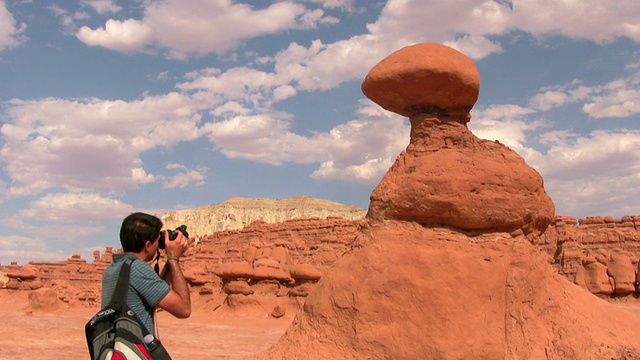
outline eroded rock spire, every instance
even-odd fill
[[[542,177],[517,154],[502,144],[477,138],[465,125],[472,119],[469,113],[479,96],[480,78],[475,64],[467,57],[454,49],[436,43],[425,43],[405,47],[393,53],[372,68],[361,86],[365,95],[385,109],[409,117],[411,124],[410,143],[397,159],[372,194],[367,217],[377,220],[381,219],[412,221],[425,225],[446,226],[468,231],[505,231],[517,234],[538,234],[544,231],[555,216],[555,205],[544,190]]]

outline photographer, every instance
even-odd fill
[[[108,303],[113,294],[122,264],[128,258],[141,260],[132,262],[126,301],[127,305],[132,309],[151,334],[157,337],[155,329],[154,312],[156,305],[179,318],[188,318],[191,313],[191,305],[189,288],[180,267],[180,258],[187,249],[189,244],[186,236],[186,230],[180,228],[175,231],[161,231],[162,223],[160,219],[152,215],[138,212],[131,214],[124,219],[120,231],[120,240],[124,254],[117,254],[113,256],[113,263],[104,271],[102,285],[102,308]],[[161,277],[149,264],[163,248],[166,256],[166,264]]]

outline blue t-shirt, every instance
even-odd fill
[[[146,327],[150,333],[155,335],[153,323],[153,315],[155,306],[169,293],[170,289],[169,285],[163,280],[158,275],[147,263],[141,260],[137,259],[133,254],[118,254],[113,256],[113,263],[106,268],[103,274],[101,307],[108,305],[115,289],[121,267],[127,258],[136,259],[131,265],[129,284],[127,294],[126,303]]]

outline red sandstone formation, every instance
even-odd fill
[[[328,358],[345,359],[601,359],[636,358],[640,356],[640,334],[635,329],[640,318],[623,311],[572,284],[554,272],[533,244],[554,218],[554,205],[545,192],[539,174],[527,166],[519,156],[505,147],[476,139],[466,128],[468,113],[478,91],[472,78],[476,68],[455,50],[436,44],[418,44],[400,50],[378,64],[363,84],[363,91],[384,107],[410,116],[412,127],[410,143],[372,194],[367,223],[358,233],[350,252],[338,260],[317,284],[289,329],[275,346],[255,358],[262,359],[324,359]],[[626,284],[626,265],[616,266],[608,273]],[[615,263],[625,263],[625,259],[617,257]]]
[[[270,315],[280,317],[297,313],[302,303],[326,270],[342,255],[354,238],[360,222],[334,217],[323,219],[298,219],[272,224],[256,221],[243,229],[217,232],[203,237],[186,253],[182,263],[184,273],[195,299],[203,300],[211,311],[242,314],[247,311],[252,311],[259,316]],[[0,268],[0,291],[32,291],[43,288],[55,293],[62,302],[96,308],[100,302],[101,277],[104,270],[112,260],[114,250],[108,247],[103,255],[95,251],[93,262],[89,264],[77,255],[58,263],[34,262],[21,266],[14,264]]]
[[[360,223],[335,218],[330,220],[302,219],[273,224],[258,222],[243,230],[223,231],[204,236],[183,260],[183,269],[195,295],[218,305],[224,300],[223,278],[233,281],[233,277],[216,275],[219,271],[224,271],[227,263],[242,263],[244,258],[240,256],[250,248],[249,239],[258,240],[268,249],[283,243],[292,261],[288,268],[292,278],[297,280],[298,286],[284,285],[277,296],[300,296],[311,289],[301,282],[317,282],[325,271],[339,258],[356,236]],[[579,220],[566,216],[558,216],[540,238],[534,238],[535,244],[542,252],[548,255],[548,261],[556,271],[568,279],[598,295],[614,296],[613,280],[609,274],[608,265],[612,256],[623,253],[630,259],[633,270],[623,265],[624,277],[635,277],[640,251],[640,216],[627,216],[604,223],[605,217],[591,217]],[[100,299],[100,281],[102,272],[111,261],[113,249],[108,247],[102,255],[96,251],[91,264],[76,255],[60,263],[34,262],[21,266],[14,263],[0,268],[0,291],[31,291],[42,288],[53,289],[61,301],[94,308]],[[247,270],[245,278],[252,278],[253,266],[248,263],[244,265]],[[620,270],[611,270],[611,274],[617,274]],[[596,258],[600,265],[595,265]]]
[[[636,290],[638,260],[640,256],[640,216],[625,216],[620,219],[614,219],[610,216],[604,217],[589,217],[578,221],[574,218],[567,216],[557,216],[545,233],[533,242],[549,255],[549,261],[558,272],[577,284],[586,288],[594,294],[607,296],[612,295],[619,296],[635,294]]]
[[[466,124],[470,119],[469,112],[478,98],[480,81],[476,67],[470,59],[455,50],[434,44],[420,44],[401,49],[383,60],[370,71],[362,85],[363,93],[384,108],[410,117],[411,127],[410,145],[399,156],[372,194],[367,217],[376,220],[390,219],[417,222],[424,225],[446,226],[473,231],[503,231],[538,235],[547,227],[554,217],[554,205],[544,190],[542,177],[526,164],[520,156],[500,143],[479,139],[467,129]]]

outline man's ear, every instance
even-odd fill
[[[151,251],[152,243],[150,240],[147,240],[145,243],[144,247],[144,251],[147,253]]]

